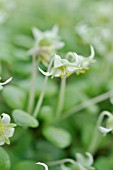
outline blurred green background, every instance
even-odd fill
[[[13,76],[13,81],[3,89],[0,95],[0,113],[4,112],[11,115],[12,109],[21,109],[26,110],[27,98],[30,86],[31,70],[32,69],[31,62],[31,57],[27,55],[27,51],[32,47],[34,42],[32,32],[33,26],[37,27],[43,31],[51,29],[53,25],[58,25],[59,27],[61,38],[65,43],[65,47],[57,53],[63,55],[69,51],[74,51],[84,56],[89,56],[90,52],[89,45],[93,45],[95,50],[95,58],[96,62],[91,66],[90,70],[84,74],[79,76],[73,75],[68,78],[65,97],[64,112],[68,113],[68,110],[79,104],[108,91],[113,88],[113,77],[112,73],[113,65],[113,37],[112,30],[113,26],[112,11],[113,1],[111,0],[62,0],[0,0],[0,76],[5,80],[9,77]],[[106,110],[113,111],[113,98],[111,97],[103,101],[90,106],[78,112],[76,112],[71,116],[58,123],[54,122],[54,113],[57,101],[60,82],[59,79],[49,79],[42,108],[41,108],[39,121],[41,125],[36,129],[29,129],[24,133],[23,128],[17,127],[14,137],[12,138],[10,146],[3,146],[10,156],[11,162],[11,170],[23,170],[26,168],[29,170],[35,170],[40,168],[34,163],[39,161],[44,162],[52,161],[69,157],[75,159],[75,152],[86,152],[91,141],[92,135],[98,116],[102,110]],[[102,139],[102,140],[94,155],[95,161],[94,166],[99,170],[113,170],[113,137],[111,133]],[[44,131],[46,126],[51,124],[64,129],[71,135],[71,141],[69,146],[65,148],[60,148],[59,146],[55,146],[54,142],[48,141],[44,135]],[[36,102],[39,96],[44,78],[39,72],[38,77],[36,95]],[[53,167],[49,169],[59,169],[59,167]],[[58,135],[53,133],[49,136],[53,136]],[[59,138],[59,144],[63,139]]]

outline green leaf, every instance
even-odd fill
[[[65,130],[64,129],[51,126],[46,126],[43,130],[42,132],[46,139],[56,146],[60,148],[65,148],[69,146],[72,140],[70,133]]]
[[[13,170],[25,170],[23,169],[32,170],[44,170],[42,169],[44,168],[39,166],[39,168],[37,164],[36,166],[36,162],[30,161],[24,161],[20,162],[14,166]]]
[[[39,118],[43,120],[48,123],[52,123],[54,119],[54,112],[52,107],[48,105],[45,105],[44,107],[43,105],[40,111]]]
[[[4,86],[3,95],[5,102],[6,100],[7,105],[14,109],[18,109],[16,108],[20,109],[24,109],[23,108],[25,104],[26,99],[26,95],[24,91],[20,88],[10,85],[9,85],[5,87]]]
[[[4,89],[3,88],[0,84],[0,90]]]
[[[2,148],[0,146],[0,170],[9,170],[10,166],[10,160],[9,156],[6,151]]]
[[[58,91],[57,85],[53,80],[49,79],[48,78],[47,86],[45,92],[45,96],[43,96],[48,98],[53,96],[57,93],[57,89]],[[31,80],[29,79],[26,79],[16,82],[20,88],[24,89],[26,92],[30,92],[29,91],[31,84]],[[36,83],[36,93],[35,93],[38,98],[40,95],[41,89],[42,91],[42,85],[44,81],[44,77],[39,74],[38,77],[38,81]]]
[[[28,114],[28,113],[21,110],[14,110],[12,113],[12,115],[14,119],[14,121],[15,121],[17,125],[21,126],[30,127],[34,128],[38,126],[38,121],[32,116]]]
[[[112,168],[112,166],[111,166],[109,158],[103,157],[102,157],[98,159],[97,160],[95,163],[95,165],[96,169],[101,170],[111,170]]]

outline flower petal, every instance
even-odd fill
[[[54,48],[56,49],[60,49],[64,47],[65,43],[63,42],[58,42],[54,43]]]
[[[90,46],[91,54],[89,57],[91,59],[93,59],[95,55],[94,49],[93,46]]]
[[[86,168],[79,164],[78,167],[79,165],[80,170],[88,170]]]
[[[0,136],[0,145],[4,145],[5,141],[5,138],[2,136]]]
[[[10,143],[10,142],[9,138],[5,137],[5,143],[9,145]]]
[[[5,125],[9,125],[10,123],[10,116],[7,114],[3,113],[2,116],[3,116],[1,120],[1,122]]]
[[[76,69],[76,67],[70,65],[66,67],[66,69],[68,72],[73,73]]]
[[[10,78],[4,82],[2,83],[0,83],[0,85],[5,85],[11,81],[12,79],[12,77]]]
[[[43,33],[37,28],[35,27],[33,27],[32,30],[33,35],[36,41],[41,37]]]
[[[85,166],[85,167],[90,167],[93,164],[93,158],[92,155],[89,152],[86,152],[86,156],[83,155],[81,153],[78,153],[76,154],[77,162],[81,165]],[[87,156],[87,157],[86,157]]]
[[[6,128],[5,133],[4,135],[6,135],[4,136],[8,138],[13,136],[14,132],[15,129],[13,128]]]
[[[80,153],[76,153],[76,158],[78,163],[83,164],[84,164],[84,156]]]
[[[106,134],[113,130],[112,128],[105,128],[101,126],[98,127],[100,132],[104,134]]]
[[[39,71],[46,76],[51,76],[51,73],[49,72],[45,72],[41,69],[38,67]]]
[[[44,170],[48,170],[48,166],[44,163],[39,162],[35,164],[37,164],[42,166],[46,169]]]
[[[61,61],[61,57],[59,55],[55,55],[54,58],[54,68],[61,67],[63,65]]]
[[[89,166],[90,167],[93,163],[93,156],[88,152],[86,152],[87,160],[87,166]]]
[[[59,77],[63,74],[61,70],[60,69],[56,69],[54,76],[55,77]]]
[[[58,25],[54,25],[52,29],[53,34],[58,35],[59,30],[59,26]]]

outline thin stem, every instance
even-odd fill
[[[103,111],[99,116],[96,126],[94,132],[91,142],[91,143],[88,150],[89,150],[90,153],[94,154],[97,148],[100,141],[100,135],[98,127],[101,125],[104,118],[104,116],[108,116],[108,117],[112,115],[107,111]]]
[[[38,116],[40,108],[42,104],[45,92],[48,79],[47,75],[46,77],[45,75],[44,83],[43,84],[41,93],[38,101],[34,111],[33,116],[36,118]],[[49,71],[52,65],[53,59],[53,57],[48,67],[48,70],[46,71]]]
[[[60,91],[59,96],[58,104],[56,112],[56,116],[59,120],[62,110],[63,110],[64,102],[65,92],[66,82],[66,78],[62,78],[64,79],[61,79]]]
[[[70,163],[75,164],[77,163],[72,159],[66,158],[68,159],[56,160],[58,161],[48,162],[49,167],[50,166],[56,166],[60,164]]]
[[[92,105],[96,104],[105,100],[113,96],[113,89],[109,91],[100,95],[86,101],[81,104],[80,104],[76,106],[75,106],[69,110],[69,111],[64,113],[64,116],[60,119],[63,120],[71,116],[76,113],[77,113],[82,110]]]
[[[35,97],[35,93],[36,79],[36,69],[37,71],[36,66],[37,68],[36,63],[36,55],[33,55],[32,58],[32,73],[31,77],[32,75],[31,81],[31,85],[29,93],[28,109],[28,113],[30,113],[31,114],[33,109]],[[38,60],[38,65],[39,63],[39,58]]]

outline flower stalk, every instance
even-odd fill
[[[45,75],[44,83],[43,84],[41,93],[38,101],[36,106],[34,110],[33,116],[36,118],[38,116],[40,108],[42,104],[45,92],[48,79],[47,75],[46,77]],[[54,57],[51,59],[51,61],[48,67],[48,71],[49,71],[52,65]]]
[[[82,110],[88,107],[101,102],[113,96],[113,89],[107,92],[97,96],[86,101],[73,107],[74,108],[69,109],[69,111],[65,112],[65,113],[61,120],[67,119],[69,117],[75,114],[76,114]]]
[[[32,72],[31,85],[29,93],[29,97],[28,108],[28,113],[30,113],[31,114],[33,110],[35,97],[35,90],[36,86],[35,88],[36,84],[36,72],[37,68],[36,70],[37,64],[36,59],[36,55],[33,55],[32,58]],[[38,60],[38,66],[39,64],[39,58]]]
[[[98,144],[100,140],[100,135],[99,128],[102,123],[102,122],[104,118],[104,116],[106,116],[110,117],[111,115],[112,114],[107,111],[103,111],[99,116],[96,126],[94,132],[93,137],[91,141],[91,143],[89,147],[89,152],[93,154],[94,154],[98,146]]]
[[[59,94],[58,105],[56,111],[56,118],[59,119],[61,115],[63,109],[64,103],[65,94],[66,82],[66,78],[62,78],[61,81],[60,90]]]

